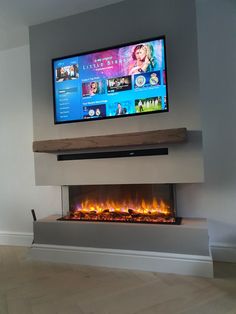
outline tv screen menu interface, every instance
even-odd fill
[[[53,60],[54,84],[55,118],[55,123],[61,123],[94,119],[155,112],[168,111],[166,80],[165,51],[164,38],[153,40],[124,46],[66,58]]]

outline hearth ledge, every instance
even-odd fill
[[[182,225],[133,224],[127,223],[93,222],[69,221],[57,221],[58,215],[54,215],[34,222],[34,243],[31,248],[31,254],[32,258],[47,261],[106,267],[151,271],[172,273],[208,277],[213,277],[213,263],[211,254],[209,248],[209,240],[207,223],[207,219],[192,219],[184,218]]]

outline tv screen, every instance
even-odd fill
[[[53,74],[54,102],[54,113],[55,123],[63,123],[123,117],[168,111],[167,86],[166,68],[165,47],[165,37],[161,37],[153,39],[144,40],[137,42],[85,53],[71,56],[54,59],[52,60]]]

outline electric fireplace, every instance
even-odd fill
[[[83,185],[69,186],[67,187],[68,207],[63,209],[62,217],[58,220],[86,221],[107,222],[144,223],[173,224],[180,224],[180,218],[177,217],[176,213],[175,190],[174,184],[122,184],[120,185]]]

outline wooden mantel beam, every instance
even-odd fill
[[[34,141],[33,144],[33,152],[48,153],[68,152],[72,151],[76,151],[84,149],[110,148],[119,147],[138,146],[155,145],[164,144],[181,143],[187,140],[187,128],[176,128],[174,129],[169,129],[150,131],[130,133],[117,134],[97,136],[84,137],[76,138],[71,138],[50,140]]]

